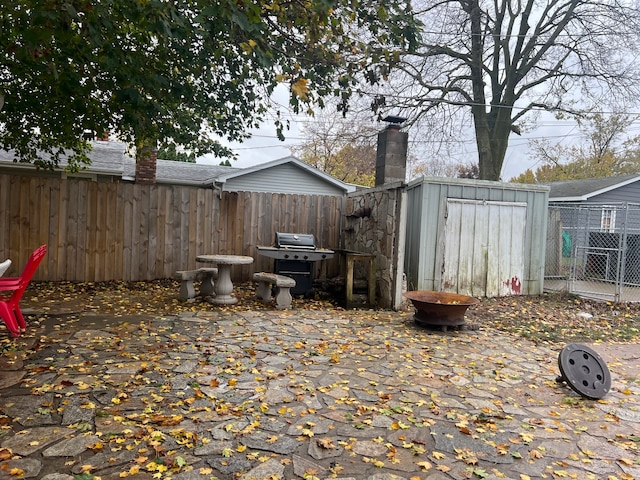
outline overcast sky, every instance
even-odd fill
[[[569,122],[551,121],[542,122],[537,129],[521,136],[511,135],[509,147],[502,170],[502,178],[506,181],[521,174],[529,168],[533,170],[541,166],[530,158],[530,149],[529,138],[547,138],[553,142],[557,141],[566,144],[574,143],[580,139],[580,133],[576,126]],[[282,142],[277,139],[275,128],[272,123],[267,122],[259,129],[252,131],[253,137],[242,143],[225,143],[236,152],[239,159],[231,164],[239,168],[244,168],[282,158],[292,154],[290,148],[302,141],[302,134],[299,124],[293,122],[291,130],[285,133],[286,141]],[[464,163],[464,159],[476,159],[474,138],[470,136],[463,144],[462,152],[454,158],[455,162],[460,161]],[[198,163],[220,164],[221,159],[209,156],[198,159]],[[381,129],[385,127],[382,123]]]
[[[292,155],[291,147],[304,141],[303,124],[315,121],[310,117],[287,113],[288,92],[283,85],[277,91],[276,98],[280,100],[280,109],[283,119],[289,119],[291,127],[289,131],[285,131],[285,142],[278,140],[275,127],[272,120],[266,120],[259,129],[252,130],[253,137],[242,143],[221,142],[230,147],[237,153],[237,160],[231,164],[239,168],[249,167]],[[544,138],[553,143],[560,143],[567,146],[584,142],[583,135],[575,123],[569,120],[556,120],[554,116],[543,112],[538,120],[536,129],[525,133],[521,136],[511,134],[509,148],[506,155],[501,176],[505,182],[529,169],[539,168],[541,164],[532,159],[530,153],[531,149],[530,140]],[[460,151],[450,158],[452,164],[478,162],[473,133],[471,129],[465,138],[460,138]],[[211,155],[197,159],[198,163],[219,164],[222,160]],[[627,135],[632,136],[640,135],[640,121],[628,128]],[[409,148],[418,151],[418,146],[414,146],[410,143]],[[387,126],[381,121],[380,130]]]

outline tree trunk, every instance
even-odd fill
[[[499,180],[499,170],[496,176],[494,161],[493,160],[493,153],[491,135],[486,119],[486,114],[478,114],[474,112],[474,116],[476,143],[478,151],[479,167],[479,178],[483,180]]]
[[[483,55],[481,11],[478,0],[471,0],[465,5],[471,21],[471,59],[470,64],[473,102],[472,107],[479,163],[479,173],[480,179],[489,180],[498,180],[500,175],[500,168],[496,169],[493,147],[493,130],[486,107],[485,87],[483,69]]]

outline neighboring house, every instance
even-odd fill
[[[640,174],[556,182],[549,183],[549,217],[545,273],[548,278],[563,278],[568,275],[573,279],[596,279],[624,283],[640,284]]]
[[[640,174],[622,176],[554,182],[548,184],[550,188],[549,199],[549,204],[578,204],[588,206],[592,212],[597,211],[599,215],[590,214],[590,227],[598,229],[603,232],[614,232],[616,228],[616,223],[619,206],[625,203],[633,203],[640,204]]]
[[[225,166],[162,160],[157,160],[156,171],[156,183],[211,188],[216,188],[222,191],[240,191],[327,195],[341,196],[356,190],[355,186],[341,181],[291,156],[247,168],[238,168]],[[97,181],[135,181],[135,159],[127,154],[124,143],[96,141],[89,155],[91,165],[77,173],[68,173],[61,168],[51,172],[35,168],[33,164],[13,162],[14,157],[11,152],[0,151],[0,173],[17,173],[30,175],[54,175],[63,178],[77,177]]]

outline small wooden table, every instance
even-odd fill
[[[208,302],[215,304],[234,304],[238,301],[237,297],[232,295],[233,289],[233,285],[231,279],[231,266],[235,265],[250,264],[254,261],[253,257],[248,256],[230,255],[199,255],[195,258],[197,262],[208,263],[217,265],[218,271],[218,278],[215,284],[215,296],[209,297]]]
[[[337,251],[345,258],[345,304],[346,308],[351,308],[365,306],[371,308],[375,307],[376,277],[376,255],[352,251],[343,249]],[[354,301],[354,267],[356,261],[368,262],[367,283],[367,303],[364,304]]]

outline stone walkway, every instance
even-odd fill
[[[608,349],[606,357],[613,381],[612,391],[601,401],[584,400],[556,380],[558,351],[492,331],[431,332],[415,325],[407,314],[380,312],[265,311],[240,313],[204,312],[157,318],[117,318],[94,315],[52,319],[10,344],[4,342],[0,368],[0,479],[33,478],[52,480],[133,478],[216,479],[422,479],[437,480],[476,478],[525,480],[547,478],[602,479],[640,479],[640,380],[637,367],[619,358],[630,348]]]

